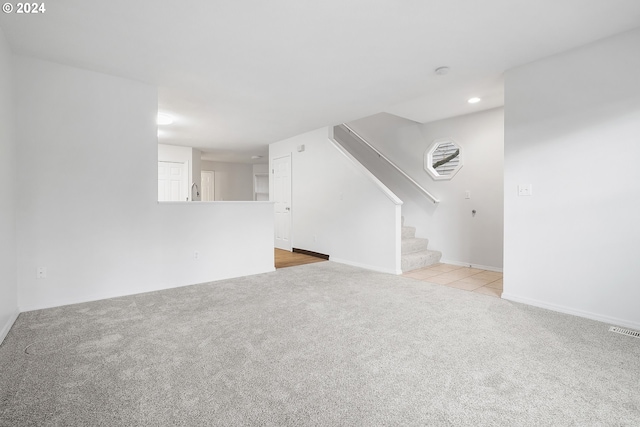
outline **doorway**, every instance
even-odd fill
[[[215,201],[215,175],[214,171],[201,171],[202,201]]]

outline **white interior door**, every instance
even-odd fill
[[[202,198],[200,199],[203,201],[215,201],[215,177],[213,171],[202,171],[201,174]]]
[[[291,154],[283,157],[275,158],[272,163],[274,184],[273,188],[274,190],[273,200],[275,201],[275,247],[280,249],[292,251],[291,236]]]
[[[188,201],[187,190],[188,183],[187,178],[187,168],[185,163],[165,162],[158,162],[158,201]]]

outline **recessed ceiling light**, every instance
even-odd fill
[[[477,103],[481,101],[481,98],[477,97],[473,97],[469,99],[468,98],[468,103],[473,104]]]
[[[162,113],[158,113],[157,118],[157,124],[160,125],[167,125],[173,123],[173,118],[167,114]]]
[[[251,159],[260,159],[264,156],[258,155],[255,155],[251,156]]]
[[[435,69],[435,73],[438,75],[445,75],[449,73],[450,69],[450,68],[446,66],[442,66]]]

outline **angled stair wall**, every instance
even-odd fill
[[[342,126],[335,126],[333,130],[333,140],[345,150],[375,177],[386,185],[391,183],[391,175],[396,174],[379,156],[351,134]],[[404,215],[401,224],[401,271],[405,272],[425,267],[440,262],[441,252],[428,249],[429,240],[416,237],[416,227],[404,226]],[[411,192],[418,194],[412,185],[401,180],[395,180],[396,184],[401,181]],[[422,200],[426,204],[433,203],[422,195],[418,195],[418,200]]]

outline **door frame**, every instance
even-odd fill
[[[273,186],[270,185],[270,195],[269,193],[270,200],[274,201],[274,223],[276,220],[276,215],[275,184],[275,161],[284,158],[289,158],[289,211],[288,215],[289,221],[288,227],[289,231],[289,235],[288,244],[283,245],[282,242],[278,242],[275,235],[276,223],[274,226],[274,247],[280,249],[291,252],[293,247],[292,239],[293,241],[293,212],[292,189],[293,185],[292,180],[293,180],[292,171],[293,170],[292,163],[293,158],[292,153],[286,153],[288,154],[278,156],[270,159],[271,175],[273,179]]]
[[[212,199],[208,201],[215,201],[215,171],[207,170],[201,170],[201,191],[203,196],[204,194],[204,187],[202,183],[202,174],[206,173],[208,174],[210,173],[212,177],[212,186],[211,191]]]

